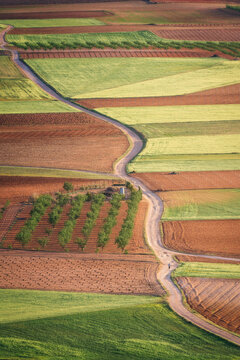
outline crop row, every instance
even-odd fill
[[[123,48],[127,49],[132,48],[137,48],[139,49],[153,47],[153,48],[166,49],[172,48],[176,49],[187,48],[192,49],[196,48],[211,51],[215,51],[217,50],[225,54],[233,56],[239,56],[240,42],[208,41],[187,41],[163,39],[154,34],[149,31],[137,31],[133,32],[92,34],[74,34],[61,36],[57,35],[8,35],[7,39],[10,44],[19,48],[36,50],[37,49],[43,49],[47,50],[56,49],[71,49],[88,48],[86,49],[97,48],[102,49],[106,47],[115,49],[118,48]]]

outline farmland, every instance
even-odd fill
[[[1,161],[1,165],[44,167],[60,169],[100,171],[106,172],[111,171],[114,161],[122,155],[127,149],[129,145],[126,137],[116,127],[79,112],[77,113],[44,115],[21,115],[17,116],[7,115],[2,116],[0,156]],[[35,124],[34,128],[29,129],[29,124]],[[31,147],[31,156],[29,153],[29,147]],[[89,150],[86,155],[86,148]],[[54,153],[54,157],[49,156]]]
[[[187,263],[182,263],[174,272],[173,277],[190,277],[211,278],[234,279],[240,279],[240,268],[238,264],[224,264],[196,262],[196,263],[189,262]]]
[[[237,257],[240,255],[239,234],[239,220],[207,220],[185,221],[166,221],[162,223],[163,234],[163,240],[166,247],[182,252],[185,252],[194,254],[211,254],[232,257],[230,256]]]
[[[178,358],[184,359],[190,355],[192,359],[220,359],[219,352],[227,359],[236,360],[238,356],[238,350],[234,345],[225,343],[222,339],[218,339],[192,326],[170,311],[166,304],[154,304],[154,299],[150,298],[122,297],[92,295],[65,293],[52,293],[45,292],[41,295],[37,292],[32,292],[25,295],[26,302],[30,295],[26,316],[35,310],[31,320],[20,321],[18,316],[9,323],[5,322],[1,326],[2,353],[5,357],[10,355],[9,344],[11,344],[11,355],[21,356],[28,352],[28,356],[36,357],[40,355],[54,357],[62,356],[79,357],[85,357],[89,359],[98,359],[106,357],[110,359],[124,359],[139,356],[143,359],[157,359],[161,356],[170,359]],[[46,298],[52,304],[56,302],[57,306],[64,301],[63,316],[56,316],[58,309],[54,309],[51,316],[50,310],[55,306],[51,305],[47,317],[39,320],[36,315],[42,304],[46,302]],[[9,298],[9,291],[2,290],[9,308],[15,306],[19,307],[22,302],[22,292],[13,290]],[[88,312],[77,312],[75,306],[77,302],[78,310],[81,305],[88,308]],[[101,311],[92,310],[93,304],[103,303]],[[32,297],[38,295],[38,307],[33,304]],[[208,349],[208,355],[205,351],[206,345]],[[33,345],[37,343],[37,350]],[[17,335],[13,339],[13,333]]]
[[[29,19],[25,18],[27,19],[1,19],[0,21],[1,24],[8,25],[10,24],[16,28],[27,28],[32,29],[30,28],[54,27],[58,27],[65,26],[63,27],[82,26],[97,26],[105,24],[101,21],[97,19],[91,18],[59,18],[51,19],[53,18],[47,19]],[[0,17],[1,18],[1,14]]]
[[[197,171],[199,172],[184,172],[172,174],[168,173],[154,173],[154,177],[151,173],[136,173],[131,176],[136,177],[143,181],[151,190],[156,191],[186,190],[209,189],[214,189],[235,188],[239,187],[240,175],[238,171],[219,171],[203,172]]]
[[[72,58],[70,59],[34,59],[26,60],[26,62],[39,76],[53,87],[64,96],[75,98],[83,98],[106,97],[103,92],[108,91],[110,97],[121,96],[117,89],[127,86],[141,86],[138,84],[143,84],[147,85],[148,81],[165,81],[165,77],[171,78],[186,73],[189,77],[192,76],[192,72],[204,71],[208,70],[214,72],[215,66],[224,67],[229,72],[233,65],[228,61],[220,59],[183,59],[139,58],[102,58],[76,59]],[[236,73],[231,76],[228,74],[227,84],[237,82]],[[124,95],[126,97],[132,96],[130,92],[126,91]],[[136,96],[138,89],[136,88],[133,97]],[[216,84],[217,87],[223,85],[223,78],[220,85]],[[151,90],[146,96],[152,96]],[[158,92],[157,96],[162,95]],[[208,88],[215,85],[212,86],[208,84]],[[215,79],[219,82],[220,79]]]
[[[162,219],[163,221],[182,220],[220,219],[232,219],[240,217],[240,189],[212,189],[210,190],[193,190],[171,191],[164,192],[159,194],[163,200],[165,205],[164,213]]]
[[[0,104],[0,113],[3,114],[17,114],[46,113],[57,113],[78,112],[78,110],[75,110],[69,106],[59,101],[52,100],[36,100],[32,101],[24,100],[8,100],[6,101],[1,101]]]
[[[239,280],[225,279],[217,279],[193,277],[181,277],[176,280],[182,289],[186,297],[188,303],[190,307],[214,323],[238,334],[240,333],[239,312],[239,290],[240,282]]]

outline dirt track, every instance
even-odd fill
[[[158,279],[163,286],[167,289],[169,295],[168,298],[169,304],[172,309],[187,320],[200,327],[215,334],[239,345],[240,345],[240,338],[232,334],[228,333],[222,329],[218,328],[193,314],[184,307],[182,303],[182,295],[180,291],[170,279],[171,271],[178,266],[172,259],[173,254],[165,249],[161,242],[161,237],[159,229],[159,223],[163,210],[163,206],[162,202],[158,196],[150,191],[142,182],[137,179],[129,177],[126,173],[126,166],[129,161],[139,153],[143,146],[143,142],[133,131],[121,124],[103,115],[93,113],[75,104],[73,104],[56,93],[44,83],[23,63],[19,60],[18,53],[13,50],[12,55],[13,60],[17,66],[19,66],[26,76],[33,81],[56,99],[61,101],[85,112],[93,115],[102,120],[115,125],[131,138],[132,143],[132,147],[129,151],[115,166],[115,174],[118,175],[124,179],[130,181],[137,187],[141,187],[143,194],[149,201],[149,209],[146,221],[146,235],[150,245],[156,255],[163,265],[158,275]],[[2,34],[4,39],[4,33],[10,29],[8,27]],[[172,263],[171,269],[169,269],[169,264]],[[1,46],[4,48],[4,41]]]
[[[159,97],[123,98],[106,98],[86,99],[82,99],[75,101],[83,106],[91,109],[103,107],[125,107],[148,106],[167,106],[190,105],[201,105],[224,104],[240,104],[240,84],[233,84],[235,85],[230,85],[203,91],[187,95]]]

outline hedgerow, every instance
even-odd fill
[[[226,8],[229,9],[234,10],[240,12],[240,6],[230,5],[226,5]]]
[[[138,209],[138,205],[142,198],[142,193],[140,189],[137,191],[130,185],[128,185],[131,191],[131,196],[129,200],[128,201],[128,208],[127,215],[125,219],[119,234],[115,241],[118,247],[122,249],[123,250],[127,245],[133,234],[134,222],[136,214]]]
[[[86,199],[87,198],[83,195],[77,195],[72,202],[72,206],[68,214],[69,218],[64,224],[64,226],[62,230],[58,233],[58,238],[59,242],[62,247],[65,247],[66,245],[71,239],[73,231],[76,225],[76,220],[80,215],[82,207]]]
[[[16,239],[20,242],[21,242],[22,246],[26,245],[30,240],[32,235],[32,233],[41,219],[45,212],[47,208],[51,205],[52,199],[50,195],[41,195],[35,202],[33,208],[30,213],[31,217],[26,221],[23,227],[16,236]]]
[[[117,223],[116,218],[119,212],[119,210],[121,206],[122,195],[118,194],[114,194],[110,202],[111,204],[112,205],[104,222],[104,224],[98,235],[98,237],[97,246],[103,248],[107,243],[110,237],[110,235],[112,231],[112,229],[116,224]]]

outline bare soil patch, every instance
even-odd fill
[[[159,295],[163,295],[164,291],[158,282],[155,275],[158,269],[159,265],[153,256],[142,256],[136,255],[131,257],[124,255],[99,256],[95,255],[88,256],[82,255],[41,253],[35,254],[24,252],[13,252],[9,253],[0,251],[0,258],[1,263],[0,288],[32,289],[86,292],[117,294]]]
[[[62,191],[64,182],[71,182],[76,190],[80,189],[83,187],[92,187],[97,186],[105,188],[119,181],[115,180],[99,179],[84,179],[68,178],[46,177],[24,176],[0,176],[0,203],[3,204],[7,199],[11,200],[11,203],[16,203],[20,201],[26,201],[31,195],[37,196],[41,194],[48,193],[53,194],[56,192]]]
[[[228,59],[232,59],[233,57],[229,55],[223,54],[218,51],[211,52],[209,51],[198,49],[194,50],[190,49],[156,50],[135,50],[137,49],[128,50],[124,49],[112,50],[106,48],[105,50],[99,50],[95,49],[91,50],[58,50],[43,51],[45,50],[37,51],[19,51],[19,54],[22,59],[43,58],[87,58],[91,57],[95,58],[102,57],[186,57],[195,58],[209,57],[215,55],[217,55]]]
[[[80,170],[86,170],[101,171],[105,172],[112,171],[114,161],[122,155],[127,149],[129,145],[126,137],[119,129],[112,125],[92,117],[76,113],[69,114],[55,114],[52,116],[47,114],[27,115],[20,115],[18,123],[18,115],[10,116],[1,116],[0,121],[1,127],[0,164],[5,165],[45,167]],[[25,126],[32,123],[33,127]],[[49,119],[47,125],[45,122]]]
[[[43,19],[62,18],[93,18],[106,16],[111,14],[110,13],[103,11],[67,11],[65,12],[57,11],[55,12],[32,12],[10,13],[4,13],[0,12],[0,19]]]
[[[121,25],[117,24],[117,25],[88,26],[58,27],[22,28],[15,28],[10,31],[9,34],[60,34],[85,33],[124,32],[146,30],[151,31],[162,38],[180,40],[191,40],[214,41],[240,41],[240,28],[237,26],[232,26],[226,25],[221,27],[217,24],[210,26],[197,25],[190,24],[187,26],[175,24],[167,25]]]
[[[189,277],[183,277],[181,278],[177,278],[177,282],[184,292],[188,303],[190,307],[205,317],[218,325],[223,327],[240,335],[240,280],[222,279],[212,279]]]
[[[163,241],[166,247],[182,252],[201,254],[211,254],[229,257],[236,257],[240,256],[239,228],[240,224],[240,220],[200,220],[196,221],[171,221],[163,222],[162,226],[164,235]]]
[[[236,171],[213,171],[191,172],[169,173],[134,173],[130,175],[141,180],[153,191],[165,191],[184,190],[207,189],[235,188],[239,187],[240,179],[240,171],[234,170]]]
[[[176,257],[175,255],[177,261],[184,262],[196,262],[213,263],[221,263],[236,264],[240,264],[240,259],[235,261],[236,260],[213,259],[215,258],[206,258],[198,256],[190,255],[177,255]]]
[[[68,213],[71,205],[66,205],[63,211],[60,219],[54,229],[49,223],[48,216],[51,209],[49,208],[34,231],[30,242],[25,247],[26,250],[39,250],[40,246],[37,240],[42,237],[47,236],[46,229],[52,229],[52,232],[49,236],[49,241],[43,251],[63,252],[64,250],[60,245],[58,239],[58,233],[63,227],[66,220],[68,220]],[[130,254],[149,254],[151,253],[145,242],[144,235],[144,224],[148,203],[144,200],[140,202],[137,214],[135,220],[133,235],[126,249]],[[32,205],[26,204],[21,204],[21,205],[12,227],[7,229],[8,231],[5,239],[2,245],[5,248],[22,249],[22,245],[14,238],[29,217]],[[127,213],[127,203],[123,201],[117,218],[117,225],[114,226],[108,243],[104,248],[99,250],[100,254],[110,253],[121,254],[122,252],[115,243],[115,240],[119,233]],[[99,216],[88,240],[84,253],[89,254],[95,253],[97,249],[97,242],[98,234],[101,229],[110,208],[110,202],[105,202],[100,212]],[[75,241],[77,237],[83,237],[82,230],[87,217],[87,213],[90,209],[90,203],[85,203],[79,217],[70,242],[67,246],[68,251],[72,253],[83,253],[76,243]],[[4,226],[5,222],[3,218],[0,222],[0,230],[2,225]],[[9,210],[10,212],[11,207],[10,205]]]
[[[212,89],[194,93],[188,95],[170,96],[154,97],[132,98],[106,98],[86,99],[82,99],[75,101],[81,105],[91,109],[103,107],[125,107],[148,106],[167,106],[190,105],[201,105],[224,104],[238,104],[240,101],[240,84],[235,84]]]

